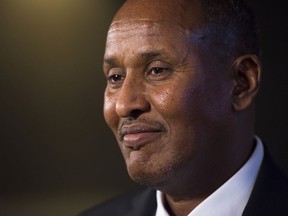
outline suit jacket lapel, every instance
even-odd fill
[[[146,190],[137,196],[134,197],[132,201],[132,207],[130,211],[128,212],[127,216],[154,216],[156,211],[157,206],[156,197],[156,191],[152,189],[148,188]]]
[[[249,200],[242,216],[269,215],[288,215],[288,179],[286,175],[282,171],[275,163],[269,153],[265,150],[263,162],[260,169],[255,185]]]

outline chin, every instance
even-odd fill
[[[168,181],[170,178],[169,177],[173,172],[170,171],[172,170],[158,168],[160,169],[156,170],[146,170],[142,168],[138,169],[134,169],[130,167],[129,169],[128,167],[128,173],[131,179],[137,183],[141,184],[142,185],[146,185],[148,186],[156,189],[161,188],[165,185],[166,185]]]
[[[131,179],[137,183],[141,185],[145,185],[156,189],[161,187],[166,184],[165,183],[161,177],[156,176],[152,176],[148,174],[144,175],[145,174],[139,175],[133,175],[129,174]]]

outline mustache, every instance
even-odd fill
[[[136,130],[138,131],[139,129],[139,133],[142,130],[161,131],[166,131],[167,129],[164,125],[164,124],[158,121],[153,120],[145,118],[139,118],[135,119],[131,118],[127,118],[127,119],[122,120],[118,128],[118,134],[120,138],[120,140],[123,140],[124,135],[129,131],[129,128],[134,128],[135,132]]]

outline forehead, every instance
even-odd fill
[[[196,0],[134,0],[127,0],[114,17],[112,27],[116,23],[124,21],[152,21],[156,22],[166,21],[171,24],[176,23],[183,28],[188,28],[198,26],[202,24],[203,20],[200,1]]]
[[[163,29],[167,28],[167,29],[171,28],[180,30],[184,30],[185,28],[181,26],[181,23],[177,23],[176,21],[172,21],[168,19],[151,19],[140,18],[136,19],[131,19],[115,21],[111,23],[108,33],[108,35],[116,31],[124,31],[136,29],[141,28],[150,28],[153,30],[159,29],[159,28]]]
[[[199,39],[202,36],[200,32],[192,31],[188,29],[185,29],[180,25],[167,20],[157,20],[157,21],[141,19],[142,20],[136,20],[122,21],[114,22],[111,26],[108,32],[105,56],[106,58],[117,55],[123,55],[143,53],[156,50],[163,52],[174,52],[175,56],[179,52],[184,52],[188,49],[187,45],[190,44],[191,40]]]
[[[146,40],[151,41],[156,40],[161,38],[161,40],[165,39],[165,41],[173,38],[177,39],[178,38],[184,39],[185,37],[189,35],[189,31],[186,30],[175,24],[172,24],[165,20],[161,21],[141,20],[133,20],[129,21],[114,22],[111,26],[108,32],[107,41],[107,46],[111,45],[116,39],[119,44],[119,42],[129,40],[134,38],[138,36],[137,41]],[[117,45],[116,43],[112,45]]]

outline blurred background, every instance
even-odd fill
[[[123,1],[116,0],[0,0],[0,7],[0,203],[0,216],[73,216],[103,200],[132,188],[136,185],[128,178],[122,157],[112,134],[105,124],[102,116],[103,94],[105,81],[102,75],[102,58],[105,44],[106,32],[113,16]],[[252,2],[260,18],[264,66],[264,74],[260,94],[257,100],[258,109],[256,130],[258,135],[264,139],[272,153],[288,172],[288,138],[286,134],[288,115],[288,96],[287,31],[288,25],[286,8],[276,2],[263,2],[259,1]]]

